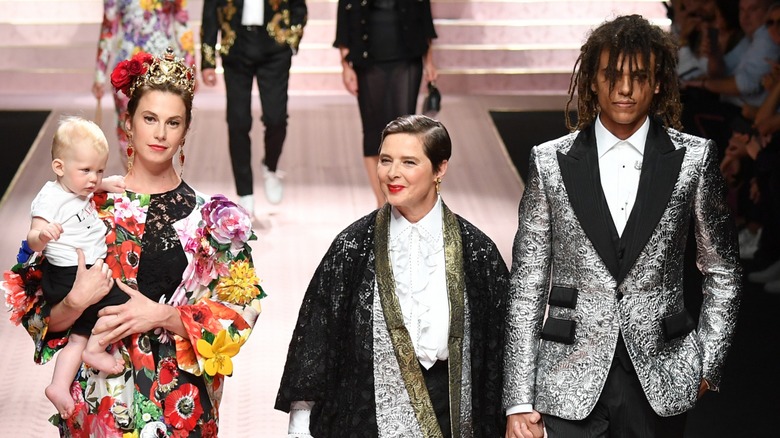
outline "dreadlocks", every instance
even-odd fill
[[[681,129],[680,121],[681,109],[676,69],[677,59],[677,47],[670,35],[637,14],[619,17],[596,28],[588,37],[574,66],[569,88],[569,99],[566,105],[566,124],[568,129],[572,131],[589,126],[595,119],[599,111],[597,96],[592,87],[597,79],[600,57],[604,49],[609,49],[609,61],[605,76],[610,82],[610,89],[613,89],[619,76],[625,66],[632,73],[637,66],[637,60],[640,56],[644,66],[650,68],[654,59],[654,70],[648,79],[661,84],[659,92],[653,99],[648,113],[660,118],[664,126]],[[577,109],[578,113],[576,125],[572,122],[569,110],[570,105],[574,98],[575,90],[578,94]],[[616,65],[620,59],[622,65]]]

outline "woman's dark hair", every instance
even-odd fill
[[[164,82],[159,84],[151,83],[147,83],[136,88],[133,92],[128,103],[127,109],[130,119],[134,116],[140,100],[144,95],[151,91],[158,91],[167,92],[180,96],[185,106],[185,128],[188,129],[192,118],[192,112],[193,96],[189,90],[172,82]]]
[[[438,121],[423,115],[406,115],[397,118],[389,123],[382,132],[381,138],[380,151],[386,137],[390,135],[402,133],[415,135],[421,138],[424,152],[431,162],[434,172],[437,172],[444,161],[449,159],[451,155],[451,140],[446,128]]]
[[[680,121],[681,109],[676,69],[677,61],[677,45],[669,34],[637,14],[619,17],[603,24],[591,32],[574,66],[569,88],[569,99],[566,104],[566,124],[568,129],[572,131],[589,126],[595,119],[599,111],[598,98],[592,86],[596,84],[601,54],[605,50],[609,51],[608,65],[605,73],[612,89],[625,66],[632,73],[637,65],[637,60],[641,59],[644,66],[655,67],[648,80],[653,80],[655,84],[660,84],[659,93],[653,96],[648,115],[658,117],[666,127],[681,129]],[[573,124],[569,111],[570,105],[574,99],[575,91],[578,95],[577,106],[577,123]],[[617,65],[618,60],[622,60],[621,65]],[[650,63],[654,56],[654,65]]]

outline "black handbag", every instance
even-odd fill
[[[422,111],[423,114],[430,117],[435,117],[440,110],[441,106],[441,94],[438,88],[436,87],[435,82],[429,82],[427,85],[428,93],[423,102]]]

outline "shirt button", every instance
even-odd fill
[[[368,52],[366,51],[364,51],[362,55],[363,55],[363,58],[367,58],[368,56]]]

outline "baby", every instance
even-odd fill
[[[98,217],[92,197],[95,191],[120,192],[124,190],[124,180],[121,176],[102,178],[109,154],[107,140],[97,124],[78,117],[67,117],[60,122],[52,143],[52,167],[57,180],[47,182],[36,196],[31,205],[31,226],[26,239],[31,249],[44,254],[42,287],[45,301],[52,306],[65,298],[74,283],[78,264],[77,247],[83,250],[87,267],[105,257],[107,249],[105,241],[106,227]],[[56,362],[51,384],[45,390],[46,395],[65,420],[72,414],[75,406],[70,394],[70,387],[82,361],[91,367],[109,374],[120,373],[123,369],[123,361],[116,359],[101,346],[96,338],[89,336],[100,308],[125,302],[129,297],[115,285],[111,291],[96,304],[87,308],[73,325],[67,345],[62,349]]]

